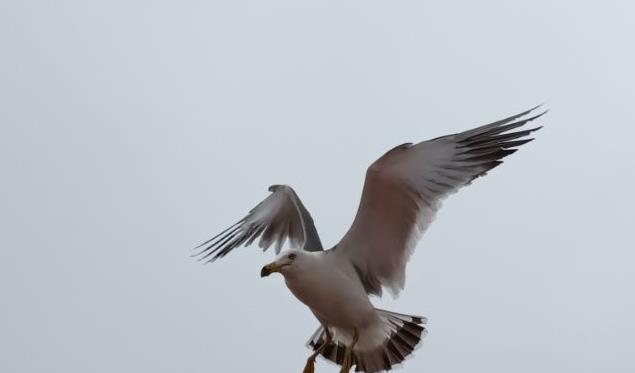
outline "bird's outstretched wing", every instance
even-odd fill
[[[286,185],[273,185],[268,188],[272,193],[251,210],[248,215],[216,236],[200,245],[195,249],[204,248],[199,252],[193,255],[202,260],[212,261],[224,256],[237,247],[243,244],[247,246],[260,237],[259,245],[265,252],[273,243],[278,254],[284,242],[288,239],[292,248],[310,251],[319,251],[323,250],[316,228],[310,215],[293,189]]]
[[[381,295],[383,286],[387,288],[396,296],[404,285],[406,264],[420,237],[431,223],[444,198],[501,164],[503,158],[515,152],[516,148],[532,140],[528,135],[542,127],[513,131],[544,114],[529,116],[534,108],[520,114],[463,132],[413,144],[408,143],[395,147],[377,160],[368,168],[360,204],[353,224],[337,246],[336,252],[347,257],[354,265],[369,294]]]

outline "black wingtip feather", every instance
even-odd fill
[[[468,169],[472,168],[476,171],[470,182],[479,177],[486,175],[488,171],[502,164],[502,159],[517,151],[519,147],[534,140],[535,139],[526,137],[542,128],[542,126],[516,131],[511,130],[519,128],[536,119],[546,114],[550,110],[545,110],[528,118],[520,119],[541,106],[540,105],[522,113],[472,130],[466,131],[458,135],[457,145],[461,150],[458,154],[460,162],[467,162],[467,165],[459,166],[464,169]]]
[[[200,248],[215,240],[217,238],[233,228],[243,223],[245,219],[246,218],[243,218],[236,223],[232,225],[218,234],[197,246],[192,249],[193,250],[199,249]]]

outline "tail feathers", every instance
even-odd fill
[[[356,372],[362,372],[371,373],[390,370],[410,356],[421,340],[427,333],[425,326],[427,319],[423,317],[411,316],[377,309],[383,328],[383,339],[374,348],[367,350],[361,350],[356,347],[353,351],[353,358]],[[321,355],[326,359],[339,365],[343,363],[346,346],[338,337],[337,330],[331,330],[334,339],[322,350]],[[326,334],[324,328],[320,326],[308,342],[308,346],[315,351],[326,342]],[[360,342],[364,337],[364,333],[360,332]]]

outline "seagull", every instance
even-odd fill
[[[340,366],[340,373],[347,373],[355,366],[355,371],[371,373],[390,370],[408,358],[427,333],[425,317],[408,315],[374,308],[369,296],[381,297],[385,290],[397,297],[405,284],[405,268],[419,240],[432,221],[445,198],[501,164],[503,158],[517,151],[519,147],[533,140],[527,136],[543,127],[528,128],[522,127],[548,112],[535,113],[538,106],[519,114],[465,131],[417,143],[405,143],[391,149],[368,167],[360,203],[351,227],[339,242],[329,250],[324,250],[312,217],[294,190],[288,185],[274,185],[269,188],[270,194],[238,222],[196,248],[200,251],[193,255],[203,262],[211,262],[226,255],[242,245],[247,246],[259,239],[258,245],[265,251],[275,244],[276,260],[261,269],[261,278],[279,272],[294,296],[308,307],[321,324],[306,344],[312,351],[306,362],[303,373],[313,373],[316,358],[320,356]],[[281,249],[287,240],[290,248],[281,253]]]

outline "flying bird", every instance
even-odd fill
[[[542,127],[529,128],[523,127],[547,112],[535,113],[536,107],[522,113],[466,131],[417,143],[407,143],[394,147],[370,165],[367,170],[360,205],[351,227],[340,241],[329,250],[324,250],[312,218],[296,193],[289,185],[274,185],[268,188],[271,194],[253,208],[245,217],[216,236],[197,247],[200,251],[194,255],[203,261],[210,262],[223,257],[241,245],[247,246],[257,241],[264,252],[274,244],[277,258],[262,268],[261,277],[280,272],[290,291],[313,312],[320,325],[307,344],[312,351],[302,373],[313,373],[315,360],[319,355],[341,366],[340,373],[350,372],[354,365],[355,371],[369,373],[390,370],[410,355],[427,333],[425,317],[407,315],[374,308],[369,296],[382,296],[385,289],[396,297],[404,287],[406,265],[420,238],[431,223],[444,198],[501,164],[503,158],[517,151],[519,147],[533,140],[528,136]],[[282,246],[288,240],[290,249],[280,253]]]

